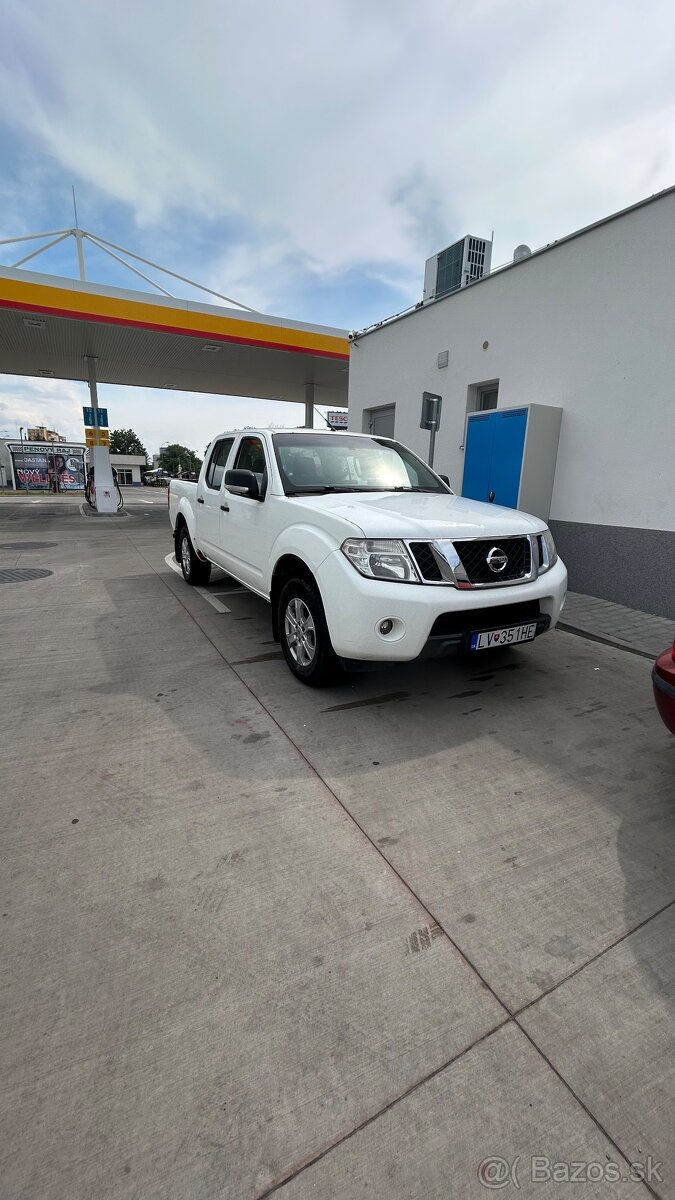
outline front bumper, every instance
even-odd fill
[[[340,657],[363,661],[410,661],[422,655],[448,653],[463,647],[468,631],[529,623],[534,618],[530,615],[538,604],[538,634],[556,625],[564,602],[567,588],[567,571],[562,561],[536,579],[519,585],[472,590],[416,584],[393,583],[365,578],[359,574],[340,551],[336,550],[324,560],[316,575],[334,650]],[[387,636],[379,632],[379,624],[386,619],[394,621],[394,629]],[[495,613],[495,623],[490,625],[491,609],[504,611]],[[517,610],[520,605],[526,606],[519,617]]]

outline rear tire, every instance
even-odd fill
[[[278,618],[279,639],[286,662],[292,673],[303,683],[312,687],[321,687],[336,681],[342,673],[340,665],[331,643],[322,602],[317,587],[305,578],[295,578],[288,581],[282,589],[279,597]]]
[[[208,584],[211,572],[211,563],[199,559],[193,546],[186,526],[182,525],[177,538],[177,557],[180,564],[185,581],[192,586],[202,586]]]

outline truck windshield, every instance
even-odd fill
[[[377,438],[319,431],[315,434],[298,436],[280,433],[274,435],[275,451],[286,495],[350,491],[405,491],[450,493],[450,489],[436,477],[428,467],[409,450],[398,443]]]

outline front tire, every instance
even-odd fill
[[[280,643],[287,664],[292,673],[304,684],[314,687],[324,686],[336,680],[341,673],[339,661],[332,648],[321,597],[313,583],[302,578],[288,580],[279,596],[278,623]]]
[[[185,581],[192,586],[202,586],[208,584],[211,572],[211,563],[200,560],[195,551],[186,526],[182,526],[177,539],[178,558]]]

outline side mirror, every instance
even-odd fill
[[[445,474],[439,474],[439,478],[449,487],[450,487],[450,482],[449,477]]]
[[[249,470],[231,469],[226,472],[225,477],[225,487],[229,492],[256,500],[260,499],[260,491],[256,475]]]

